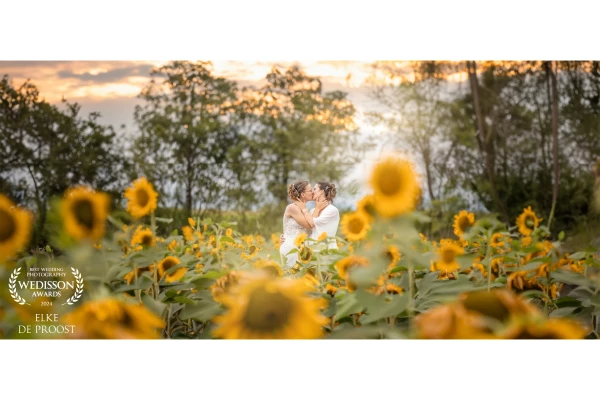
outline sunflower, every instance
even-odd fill
[[[84,187],[75,187],[67,190],[61,203],[60,212],[66,232],[72,237],[77,240],[89,239],[93,241],[98,241],[103,237],[105,230],[105,224],[110,208],[110,197],[104,193],[98,192],[90,188]]]
[[[389,261],[389,263],[387,269],[390,270],[394,268],[397,264],[400,259],[401,259],[402,255],[398,248],[394,245],[391,245],[386,249],[385,254]]]
[[[375,198],[373,194],[368,194],[358,201],[357,206],[357,212],[362,212],[367,218],[370,224],[375,216]]]
[[[142,226],[138,226],[132,237],[131,242],[131,246],[133,247],[137,245],[144,245],[150,247],[154,246],[156,242],[156,239],[152,233],[151,229],[147,228],[143,228]]]
[[[534,229],[538,227],[542,219],[538,219],[535,213],[529,205],[523,212],[516,220],[516,224],[520,233],[525,236],[530,236]]]
[[[523,271],[517,271],[513,272],[508,276],[507,283],[507,288],[513,290],[511,289],[522,291],[531,288],[531,279],[526,276],[533,271],[521,270]]]
[[[299,247],[303,244],[307,237],[307,236],[306,232],[302,232],[301,234],[297,235],[295,239],[294,240],[294,245],[295,247]]]
[[[493,333],[480,320],[476,314],[468,311],[460,303],[443,304],[435,307],[415,317],[414,321],[417,332],[417,338],[422,339],[490,339],[494,338]]]
[[[454,233],[457,237],[461,237],[475,222],[474,214],[470,213],[465,210],[461,210],[458,214],[454,216],[454,224],[453,222]]]
[[[352,282],[350,278],[350,270],[354,268],[361,267],[365,267],[369,265],[369,261],[367,258],[359,256],[348,256],[338,261],[335,265],[337,271],[340,278],[345,280],[348,287],[349,291],[353,291],[357,288],[355,282]]]
[[[569,320],[565,318],[555,318],[546,320],[515,320],[501,336],[506,339],[583,339],[587,334],[588,330],[575,321]]]
[[[173,272],[169,273],[167,271],[176,265],[180,264],[180,260],[176,257],[172,256],[169,256],[159,262],[158,267],[159,278],[162,278],[166,273],[165,282],[169,283],[174,282],[180,280],[184,276],[187,271],[187,268],[183,267],[177,269]]]
[[[311,260],[313,252],[311,248],[305,245],[304,245],[299,248],[298,255],[299,260],[304,263],[308,263]]]
[[[30,240],[32,228],[32,215],[26,210],[16,207],[12,201],[4,195],[0,193],[0,263],[14,256],[24,248]]]
[[[368,218],[364,213],[360,212],[353,212],[343,215],[341,221],[341,231],[346,237],[349,241],[358,241],[364,239],[370,229],[370,226]]]
[[[500,257],[496,257],[498,258],[493,258],[491,261],[491,273],[492,273],[491,277],[492,281],[499,277],[500,271],[500,266],[504,258]],[[480,271],[484,278],[488,278],[488,268],[482,264],[481,263],[478,263],[474,264],[475,269],[476,268]]]
[[[460,269],[460,264],[456,260],[456,256],[464,254],[464,249],[460,246],[451,240],[447,239],[447,240],[442,239],[440,242],[440,247],[436,251],[438,254],[438,258],[435,264],[436,270],[443,271],[447,274],[452,273]]]
[[[523,246],[527,246],[531,245],[532,241],[532,237],[530,236],[525,236],[521,238],[522,247]]]
[[[182,232],[184,237],[187,242],[191,242],[194,241],[194,231],[192,227],[188,226],[183,226],[182,228]]]
[[[326,239],[327,237],[327,232],[323,232],[318,236],[317,240],[320,242]]]
[[[134,278],[139,278],[140,275],[144,272],[149,271],[153,271],[154,267],[154,265],[149,265],[151,266],[143,267],[139,267],[125,275],[123,279],[124,279],[127,284],[130,285],[134,280]]]
[[[152,184],[148,182],[146,178],[142,177],[133,182],[132,186],[128,187],[125,191],[124,196],[128,199],[127,210],[134,218],[141,218],[154,212],[157,206],[157,199],[158,195],[154,190]]]
[[[191,227],[195,227],[196,225],[196,221],[193,219],[188,217],[188,223]]]
[[[228,237],[232,238],[233,232],[232,228],[227,228],[225,232],[225,235]]]
[[[324,298],[311,298],[305,293],[310,290],[302,279],[290,279],[256,278],[236,287],[231,295],[227,294],[223,296],[223,304],[229,309],[225,314],[217,316],[212,321],[219,326],[212,332],[215,337],[227,339],[310,339],[322,337],[324,332],[322,327],[328,323],[329,319],[320,314],[320,309],[328,305]]]
[[[319,285],[319,281],[317,277],[312,273],[311,273],[307,272],[301,279],[303,279],[306,286],[312,291],[316,291]]]
[[[249,260],[256,256],[261,249],[259,247],[252,245],[247,249],[248,251],[248,253],[245,252],[241,253],[241,258],[245,260]]]
[[[503,239],[505,239],[504,235],[500,233],[494,233],[491,238],[491,243],[490,241],[491,246],[497,249],[500,248],[504,247],[506,243]]]
[[[273,243],[276,250],[279,250],[280,246],[280,237],[273,233],[272,235],[271,233],[271,239]]]
[[[386,283],[376,287],[374,292],[376,295],[380,295],[384,293],[391,294],[399,294],[403,293],[403,288],[398,286],[391,283]]]
[[[326,283],[325,289],[326,293],[330,295],[332,297],[334,297],[338,290],[338,288],[328,283],[327,285]]]
[[[283,276],[283,272],[281,266],[277,263],[271,260],[258,260],[253,263],[254,268],[266,271],[271,275],[280,277]]]
[[[178,244],[179,243],[175,240],[172,240],[168,246],[167,245],[168,250],[173,251],[174,251],[176,247]]]
[[[254,241],[254,237],[251,235],[243,235],[242,237],[241,235],[241,240],[247,245],[245,246],[250,246]]]
[[[68,325],[74,325],[75,327],[72,337],[83,339],[160,339],[159,329],[165,328],[165,322],[141,305],[127,303],[111,298],[100,300],[88,301],[74,311],[64,316],[63,322]]]
[[[419,185],[417,177],[412,164],[407,160],[395,157],[387,157],[378,163],[373,170],[370,179],[370,184],[374,191],[374,206],[378,214],[384,217],[392,217],[412,211],[416,205],[419,192]]]
[[[242,271],[231,271],[217,279],[210,287],[210,290],[214,300],[220,303],[224,295],[226,295],[233,286],[237,285],[241,278],[245,277]]]

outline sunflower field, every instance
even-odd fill
[[[52,204],[49,214],[52,239],[44,249],[28,250],[34,215],[0,194],[0,336],[6,338],[157,339],[377,339],[597,339],[600,313],[600,260],[594,247],[569,254],[561,250],[565,234],[553,235],[531,206],[515,217],[513,226],[463,210],[454,217],[454,236],[432,242],[417,229],[430,218],[415,209],[421,195],[418,177],[412,164],[401,157],[389,156],[376,163],[369,181],[371,192],[357,203],[356,210],[342,216],[339,237],[320,236],[317,241],[300,235],[296,241],[299,262],[287,270],[279,252],[279,231],[269,236],[239,234],[235,224],[190,216],[186,225],[163,236],[156,234],[168,220],[156,215],[157,195],[151,182],[139,177],[124,192],[125,208],[135,223],[125,224],[110,209],[110,197],[89,187],[72,187]],[[15,270],[39,268],[73,268],[81,273],[84,289],[71,305],[40,296],[24,305],[17,300],[31,298],[31,291],[20,288],[17,297],[10,282]],[[18,330],[24,324],[45,324],[37,318],[39,314],[58,314],[60,322],[75,328],[61,335]],[[328,241],[337,241],[338,250],[329,250]]]

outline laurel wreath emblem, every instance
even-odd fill
[[[78,301],[82,295],[83,291],[83,279],[80,272],[75,268],[71,267],[71,269],[75,278],[77,284],[75,293],[64,303],[62,304],[64,305],[66,304],[71,305]]]
[[[20,267],[14,270],[13,271],[9,279],[9,291],[12,297],[18,304],[23,305],[29,305],[29,303],[19,295],[16,289],[16,282],[17,278],[20,273],[22,267]]]

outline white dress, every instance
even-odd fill
[[[313,217],[315,227],[312,232],[311,238],[316,240],[322,232],[326,232],[327,236],[328,248],[337,250],[337,240],[333,239],[337,234],[338,227],[340,219],[339,210],[331,204],[322,210],[320,217]],[[310,214],[312,215],[314,209],[310,209]]]
[[[306,233],[309,238],[311,235],[311,230],[303,227],[292,217],[286,217],[284,213],[283,222],[283,233],[285,241],[280,247],[280,252],[283,258],[285,265],[292,268],[298,259],[298,252],[288,255],[286,254],[290,251],[295,248],[294,241],[297,236],[302,233]]]

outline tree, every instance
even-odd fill
[[[376,123],[383,123],[392,133],[395,144],[399,147],[408,145],[408,149],[419,155],[425,171],[425,183],[429,200],[434,201],[443,194],[444,182],[447,176],[449,158],[456,144],[456,139],[449,143],[445,121],[448,115],[448,95],[444,87],[445,81],[434,62],[404,62],[384,61],[373,64],[375,73],[371,80],[371,95],[381,106],[385,107],[385,111],[371,112],[367,115]]]
[[[64,111],[40,99],[38,89],[28,81],[16,89],[9,80],[7,75],[0,82],[0,182],[14,194],[18,194],[18,201],[37,210],[37,224],[35,232],[34,242],[43,243],[44,229],[49,198],[60,195],[69,187],[80,184],[84,184],[109,193],[117,198],[123,185],[128,164],[123,156],[122,145],[118,140],[113,127],[101,125],[98,121],[100,114],[92,112],[86,119],[80,116],[80,105],[63,100]]]
[[[176,61],[151,71],[152,79],[139,95],[146,103],[136,107],[134,116],[141,133],[135,142],[134,151],[139,171],[155,182],[163,195],[160,197],[183,203],[186,216],[198,211],[201,216],[210,207],[217,208],[226,202],[226,193],[232,174],[227,165],[230,149],[239,143],[239,134],[233,121],[237,96],[237,83],[213,75],[211,62],[198,62]]]
[[[355,107],[347,98],[347,93],[339,91],[324,92],[319,78],[306,75],[298,66],[292,66],[284,72],[274,67],[266,77],[267,83],[259,89],[249,88],[246,95],[255,98],[253,112],[260,127],[251,137],[257,148],[261,149],[262,163],[260,170],[266,190],[279,202],[278,207],[287,200],[287,185],[298,179],[339,181],[358,160],[361,154],[370,146],[364,142],[358,145],[357,135],[358,131],[354,122]]]

